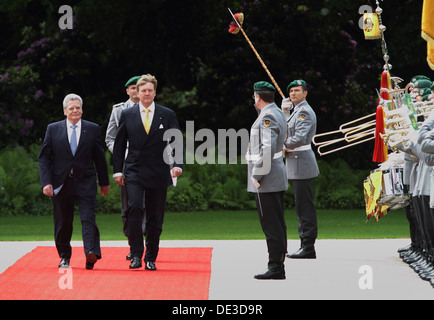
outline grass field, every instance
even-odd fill
[[[264,239],[256,211],[209,211],[207,212],[196,212],[166,213],[161,240],[229,240],[252,239]],[[318,210],[319,239],[371,239],[404,238],[410,237],[408,224],[404,210],[392,211],[377,222],[372,218],[366,222],[365,212],[361,210]],[[30,241],[53,240],[53,222],[51,216],[26,216],[22,217],[0,217],[0,241]],[[122,224],[120,215],[112,214],[110,215],[97,215],[97,222],[101,235],[101,240],[125,240],[122,231]],[[289,239],[298,239],[297,220],[294,210],[286,210],[287,231]],[[81,240],[81,228],[79,216],[75,215],[73,240]]]

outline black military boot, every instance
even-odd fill
[[[269,253],[269,257],[268,268],[264,273],[255,275],[254,278],[256,279],[263,280],[278,279],[283,280],[281,279],[286,279],[284,266],[285,254],[283,253]]]
[[[287,255],[288,258],[297,259],[314,259],[316,258],[316,254],[314,244],[315,240],[312,240],[308,239],[306,240],[302,240],[301,242],[301,246],[297,252],[290,254]]]

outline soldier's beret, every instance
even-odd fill
[[[430,88],[432,84],[433,83],[429,80],[424,79],[420,80],[416,80],[418,81],[414,82],[414,86],[417,88]]]
[[[256,82],[253,87],[254,91],[274,91],[276,90],[274,86],[269,83],[265,81],[259,81],[261,82]]]
[[[131,85],[135,85],[137,82],[141,77],[139,76],[135,76],[131,78],[126,82],[125,86],[126,88]]]
[[[290,83],[287,88],[288,93],[289,91],[292,87],[304,86],[305,88],[307,85],[305,81],[300,79],[301,80],[295,80]]]
[[[421,75],[416,75],[418,76],[414,76],[411,80],[411,81],[409,82],[414,83],[419,80],[430,80],[427,76]]]
[[[431,94],[431,89],[429,88],[423,88],[418,90],[418,95],[423,96]]]

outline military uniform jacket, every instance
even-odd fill
[[[288,183],[282,155],[282,150],[286,137],[286,119],[281,109],[274,103],[272,103],[261,110],[260,114],[254,123],[251,128],[249,149],[246,157],[248,165],[247,188],[248,192],[258,192],[263,193],[284,191],[288,189]],[[255,178],[260,184],[260,188],[256,189],[251,180],[251,177]]]
[[[105,142],[110,152],[113,153],[113,149],[114,143],[119,125],[119,121],[123,110],[132,107],[135,103],[129,99],[128,101],[114,105],[113,108],[107,128],[105,140]]]
[[[319,175],[319,170],[314,152],[311,148],[311,143],[316,131],[317,122],[315,113],[306,100],[297,105],[288,120],[288,137],[285,144],[288,152],[286,154],[286,167],[288,179],[294,180],[305,179],[310,179]]]
[[[430,197],[430,208],[434,208],[434,172],[433,168],[434,164],[434,119],[429,119],[425,121],[420,130],[418,142],[420,143],[421,148],[421,152],[423,152],[423,157],[424,163],[427,168],[427,172],[424,172],[424,174],[429,175],[429,181],[426,181],[426,188],[425,193],[429,193]]]

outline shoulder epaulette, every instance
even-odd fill
[[[123,102],[113,105],[113,109],[117,108],[118,107],[123,105],[125,103]]]

